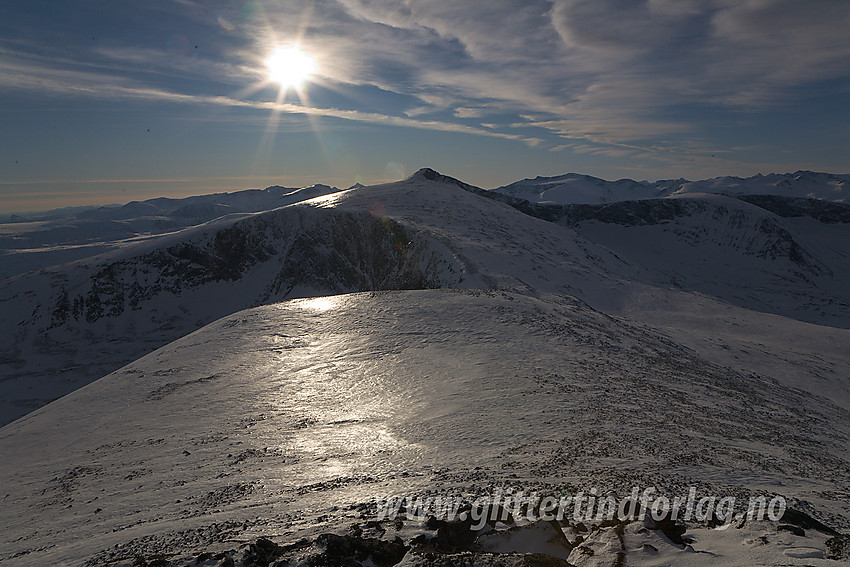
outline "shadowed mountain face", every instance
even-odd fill
[[[11,277],[0,283],[0,320],[9,333],[0,353],[0,384],[6,421],[25,415],[0,430],[5,526],[0,561],[18,564],[163,564],[256,565],[282,559],[309,564],[590,564],[710,564],[789,564],[838,555],[844,541],[812,524],[844,529],[850,525],[847,501],[850,393],[849,225],[844,205],[794,197],[684,192],[671,197],[593,204],[547,205],[483,190],[425,168],[402,182],[335,192],[265,211],[235,215],[121,245],[105,253]],[[803,537],[767,521],[716,534],[706,522],[689,524],[694,555],[674,524],[611,524],[584,531],[577,524],[508,523],[472,533],[433,520],[378,522],[374,498],[390,495],[450,494],[469,499],[508,487],[560,494],[581,489],[623,495],[637,484],[674,497],[694,485],[703,494],[784,497],[796,508]],[[215,205],[194,203],[214,215]],[[277,543],[257,538],[278,533]]]
[[[217,318],[241,309],[284,299],[369,290],[445,287],[512,288],[569,291],[574,285],[593,286],[601,279],[621,278],[616,272],[608,276],[608,263],[619,264],[605,249],[597,250],[569,230],[533,218],[474,193],[455,182],[434,181],[418,175],[405,182],[332,194],[299,204],[252,215],[232,216],[126,246],[112,252],[6,279],[0,286],[3,325],[14,330],[3,349],[1,370],[7,394],[4,401],[7,422]],[[529,256],[540,264],[534,274],[527,273]],[[516,240],[517,231],[526,235]]]
[[[707,196],[622,202],[608,205],[570,205],[563,207],[556,222],[568,225],[589,240],[605,246],[630,263],[652,270],[660,282],[707,294],[742,307],[786,316],[813,323],[847,328],[850,312],[850,296],[846,283],[850,278],[848,267],[850,224],[844,221],[850,206],[836,204],[812,205],[812,200],[775,198],[760,196],[733,198]],[[749,200],[766,206],[750,205]]]
[[[587,240],[603,246],[631,265],[650,270],[653,275],[643,277],[660,284],[704,293],[742,307],[786,316],[813,323],[848,328],[850,297],[846,283],[850,278],[850,205],[811,199],[770,195],[738,195],[733,198],[718,194],[684,193],[663,198],[649,198],[600,204],[566,204],[538,203],[513,197],[497,191],[470,190],[492,198],[531,216],[570,227]]]

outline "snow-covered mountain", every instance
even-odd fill
[[[146,238],[192,226],[234,213],[260,212],[336,192],[336,188],[325,185],[315,185],[307,188],[289,188],[274,186],[261,190],[252,190],[196,196],[181,199],[157,198],[144,201],[134,201],[125,205],[81,209],[65,209],[21,217],[12,216],[0,224],[0,279],[49,266],[68,262],[129,245]]]
[[[753,196],[735,198],[719,195],[693,193],[669,198],[618,202],[605,205],[575,205],[545,207],[540,211],[550,219],[571,227],[584,237],[613,251],[622,259],[651,271],[659,285],[671,285],[707,294],[746,308],[774,313],[809,322],[848,328],[850,316],[850,205],[805,199]]]
[[[0,410],[6,423],[216,319],[242,309],[287,298],[333,294],[365,290],[425,288],[455,285],[461,277],[459,265],[444,245],[418,237],[393,220],[374,218],[367,211],[352,213],[314,206],[288,207],[242,217],[232,216],[72,263],[23,274],[0,282],[0,320],[9,333],[2,347],[3,398]]]
[[[572,173],[551,177],[539,177],[518,181],[494,190],[500,193],[535,203],[576,204],[597,204],[667,197],[693,193],[708,193],[728,195],[775,195],[785,197],[806,198],[840,202],[850,202],[850,175],[838,175],[806,171],[798,171],[794,173],[762,175],[745,178],[726,176],[700,181],[690,181],[683,179],[663,180],[652,182],[623,179],[612,182],[590,176]]]
[[[66,392],[71,392],[0,429],[3,497],[0,564],[270,565],[279,560],[312,565],[829,565],[850,556],[850,513],[850,326],[848,205],[785,195],[729,195],[681,191],[606,204],[546,204],[477,188],[425,168],[401,183],[351,188],[261,212],[231,214],[66,264],[17,275],[0,283],[0,317],[8,335],[0,361],[4,408],[13,417]],[[712,530],[714,518],[622,522],[525,520],[516,516],[474,530],[466,520],[382,518],[376,497],[453,495],[466,502],[509,489],[561,497],[579,492],[623,496],[637,485],[671,498],[689,494],[784,499],[792,509],[778,521],[737,520],[727,530]]]

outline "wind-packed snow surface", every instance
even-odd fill
[[[30,391],[45,399],[74,391],[0,429],[2,504],[1,564],[200,564],[421,565],[829,565],[850,554],[850,542],[837,533],[850,528],[850,342],[844,209],[825,210],[807,200],[749,200],[704,194],[585,208],[531,206],[526,200],[489,198],[483,191],[426,169],[403,182],[339,192],[266,212],[227,217],[80,261],[7,279],[2,285],[3,328],[13,329],[3,361],[5,399],[21,407]],[[689,494],[784,499],[793,511],[778,521],[743,521],[725,530],[712,530],[711,518],[682,523],[505,520],[478,530],[432,518],[380,519],[378,503],[388,496],[453,495],[466,501],[510,490],[562,496],[580,491],[626,496],[636,486],[673,497]],[[97,368],[122,367],[94,383]]]
[[[645,327],[599,313],[572,299],[537,299],[509,292],[436,290],[367,293],[291,301],[231,315],[3,428],[0,440],[4,468],[4,548],[9,564],[72,564],[88,557],[98,563],[124,558],[227,550],[239,541],[266,535],[287,543],[361,522],[363,506],[375,497],[433,492],[473,496],[505,485],[546,491],[585,485],[625,493],[635,484],[673,492],[692,485],[717,494],[779,493],[800,500],[845,527],[849,510],[843,493],[848,482],[848,411],[824,396],[807,393],[764,374],[737,371],[715,363]],[[840,376],[822,377],[823,393],[845,387]],[[687,557],[690,553],[667,544],[661,551]],[[771,549],[780,555],[789,544],[774,539]]]

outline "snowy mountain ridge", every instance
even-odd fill
[[[14,329],[0,352],[0,371],[4,377],[3,415],[14,417],[85,384],[134,359],[223,316],[244,308],[289,298],[368,290],[425,288],[457,285],[461,269],[444,246],[421,238],[390,219],[375,219],[367,212],[349,213],[306,206],[286,207],[259,214],[224,219],[75,262],[13,277],[0,283],[0,318],[5,329]]]
[[[636,565],[830,565],[826,541],[836,536],[812,528],[814,516],[831,529],[847,529],[850,510],[842,492],[847,483],[848,411],[822,395],[840,391],[850,360],[838,355],[848,332],[819,328],[809,335],[804,324],[792,322],[787,343],[767,334],[747,336],[801,363],[807,355],[835,365],[810,382],[821,394],[800,389],[785,377],[755,371],[775,356],[715,333],[710,336],[752,366],[745,372],[717,364],[711,353],[693,350],[642,324],[603,314],[569,298],[537,299],[518,293],[475,290],[423,290],[364,293],[291,301],[234,313],[0,429],[0,457],[10,464],[1,518],[17,518],[2,535],[5,565],[68,564],[129,566],[140,559],[165,565],[262,565],[263,550],[297,564],[368,565],[369,553],[395,541],[399,549],[384,565],[526,565],[610,565],[620,554]],[[373,499],[389,495],[448,494],[471,499],[509,488],[549,494],[591,489],[625,495],[633,486],[652,487],[671,497],[697,485],[701,494],[737,495],[782,494],[801,514],[803,536],[777,529],[777,523],[755,521],[720,533],[704,522],[689,522],[681,541],[650,522],[604,525],[568,519],[563,524],[506,522],[475,533],[464,522],[377,521]],[[733,309],[720,312],[736,323],[763,329],[777,321]],[[330,532],[341,538],[342,549],[329,546]],[[560,561],[525,554],[544,551]]]
[[[261,190],[252,190],[196,196],[178,199],[172,198],[156,198],[143,201],[134,201],[122,206],[88,208],[67,214],[62,210],[11,219],[5,224],[0,224],[0,279],[79,258],[83,258],[131,245],[146,238],[180,230],[229,215],[264,211],[339,191],[337,188],[319,184],[303,188],[289,188],[274,186]]]
[[[760,175],[745,178],[726,176],[697,181],[690,181],[685,179],[661,180],[653,182],[624,179],[609,181],[586,175],[572,173],[551,177],[539,177],[518,181],[492,190],[500,193],[532,202],[563,204],[597,204],[644,199],[664,198],[693,193],[711,193],[729,195],[773,195],[796,198],[810,198],[838,202],[850,202],[850,175],[840,175],[807,171],[798,171],[793,173]]]

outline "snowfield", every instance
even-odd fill
[[[649,197],[588,208],[538,205],[509,196],[499,198],[428,169],[398,183],[334,192],[267,211],[232,214],[85,258],[9,278],[0,284],[3,327],[9,330],[2,357],[3,412],[11,422],[0,429],[1,565],[26,565],[419,565],[838,565],[850,553],[850,431],[850,323],[845,210],[812,205],[810,200],[745,199],[701,193]],[[466,520],[414,517],[381,518],[379,503],[389,497],[450,495],[470,504],[480,497],[511,491],[563,497],[581,492],[626,497],[635,486],[673,499],[695,489],[700,496],[783,499],[788,509],[781,519],[741,520],[719,531],[714,520],[554,521],[513,516],[475,530]]]
[[[717,495],[780,494],[846,528],[849,412],[823,397],[786,386],[769,376],[735,371],[708,361],[664,336],[562,298],[536,299],[508,292],[434,290],[367,293],[293,301],[239,312],[173,343],[9,425],[1,430],[2,461],[14,464],[4,482],[4,516],[17,518],[3,536],[9,564],[58,564],[90,559],[97,563],[143,556],[221,552],[264,535],[289,543],[370,519],[362,507],[375,497],[438,492],[472,497],[506,486],[552,492],[585,485],[624,495],[634,485],[678,493],[693,485]],[[775,554],[810,540],[768,538]],[[690,554],[660,539],[663,554]]]

